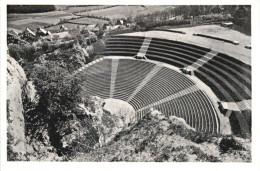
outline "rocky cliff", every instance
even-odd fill
[[[24,72],[21,66],[13,58],[8,55],[7,60],[7,117],[8,125],[7,129],[8,137],[8,159],[10,160],[14,159],[19,160],[23,160],[23,157],[26,152],[25,126],[24,119],[23,99],[22,95],[26,95],[28,100],[32,102],[36,101],[36,92],[33,85],[31,81],[28,81]]]

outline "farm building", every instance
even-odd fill
[[[8,44],[11,43],[18,43],[18,41],[20,38],[17,32],[13,30],[11,30],[7,32],[7,40]]]
[[[95,32],[98,32],[100,29],[98,26],[96,27],[91,31]]]

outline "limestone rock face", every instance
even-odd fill
[[[26,83],[26,77],[24,71],[14,59],[10,57],[8,57],[7,62],[7,114],[8,126],[7,130],[8,134],[8,139],[10,147],[13,152],[18,154],[20,156],[24,155],[25,151],[25,139],[24,118],[23,114],[22,95],[22,89],[23,87]]]
[[[96,129],[99,135],[99,146],[102,146],[106,144],[112,140],[118,132],[122,131],[123,129],[127,128],[128,124],[124,119],[118,115],[113,114],[108,111],[104,109],[105,104],[104,100],[98,97],[90,97],[86,103],[88,105],[84,108],[89,112],[85,112],[92,116],[93,124],[94,128]]]
[[[22,161],[22,156],[25,154],[26,150],[25,128],[24,117],[23,113],[24,113],[22,98],[22,94],[27,95],[27,98],[32,102],[37,100],[36,96],[36,92],[33,85],[31,81],[28,81],[24,72],[21,66],[13,58],[8,55],[7,62],[7,117],[8,125],[7,129],[8,137],[8,153],[18,160],[21,159]]]

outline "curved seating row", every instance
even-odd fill
[[[241,101],[245,99],[251,99],[251,66],[247,65],[236,59],[224,54],[219,53],[197,70],[194,72],[197,77],[207,84],[211,88],[221,101],[226,101],[230,102],[237,101]]]
[[[217,82],[229,93],[233,100],[234,101],[241,101],[245,99],[251,99],[251,91],[232,75],[220,69],[213,65],[207,63],[198,69],[199,70],[203,72],[209,77],[213,78]],[[226,101],[227,101],[227,99],[223,100]],[[207,85],[207,82],[206,83]]]
[[[243,87],[244,86],[251,91],[251,76],[250,71],[247,75],[245,72],[239,72],[239,68],[236,68],[231,65],[233,64],[228,63],[224,63],[223,61],[218,59],[218,56],[217,56],[212,59],[208,61],[208,64],[210,64],[216,68],[223,71],[224,72],[230,76],[228,77],[236,77],[233,79],[239,80],[239,81]]]
[[[128,36],[112,36],[106,43],[106,48],[104,52],[103,51],[103,55],[108,56],[114,55],[118,55],[119,56],[120,54],[126,56],[133,56],[137,54],[141,47],[144,40],[144,37]]]

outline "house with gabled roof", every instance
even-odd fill
[[[61,25],[60,28],[59,32],[68,31],[68,28],[63,25]]]
[[[28,40],[34,40],[36,36],[36,34],[27,27],[26,28],[25,30],[22,34],[22,38]]]
[[[40,28],[37,29],[36,34],[37,37],[44,36],[52,35],[51,34],[51,32],[44,29],[40,27]]]
[[[20,38],[17,32],[13,30],[9,30],[11,31],[7,31],[7,41],[8,45],[10,43],[18,43],[18,41]]]

